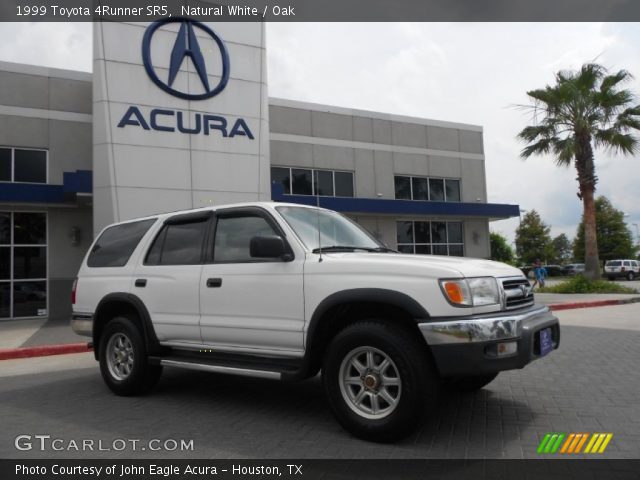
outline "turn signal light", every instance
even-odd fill
[[[455,305],[468,306],[472,305],[471,297],[468,285],[466,280],[446,280],[441,282],[442,289],[450,302]]]

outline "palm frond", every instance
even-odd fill
[[[619,129],[615,128],[610,128],[595,132],[594,137],[594,141],[595,145],[617,153],[619,152],[627,155],[631,155],[635,154],[638,148],[638,139],[631,134],[621,133]]]
[[[521,152],[520,156],[525,159],[535,154],[546,154],[550,152],[552,145],[552,140],[548,138],[542,138],[536,142],[526,146]]]

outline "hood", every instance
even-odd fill
[[[523,272],[519,269],[503,263],[489,260],[475,258],[428,255],[414,255],[394,253],[349,252],[347,253],[323,253],[323,256],[338,257],[358,263],[364,262],[374,264],[403,265],[407,267],[431,269],[441,272],[450,272],[450,276],[477,277],[483,276],[502,277],[524,277]]]

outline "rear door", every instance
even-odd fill
[[[133,293],[143,301],[149,312],[158,338],[162,343],[201,344],[199,321],[200,317],[199,298],[200,292],[199,285],[203,264],[205,242],[211,225],[212,211],[176,215],[167,219],[134,272],[134,280]]]
[[[300,356],[303,349],[304,304],[303,279],[304,255],[299,254],[289,261],[278,259],[257,259],[250,256],[250,241],[253,236],[278,235],[287,240],[285,234],[268,212],[258,208],[235,208],[216,212],[214,239],[212,243],[212,261],[204,266],[200,282],[201,330],[203,343],[232,351],[281,354],[287,356]]]

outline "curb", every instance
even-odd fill
[[[0,349],[0,360],[5,360],[37,357],[87,352],[93,349],[86,343],[76,343],[72,344],[52,345],[7,349]]]
[[[553,311],[571,309],[586,308],[608,306],[627,304],[636,303],[640,303],[640,297],[633,297],[635,298],[623,299],[599,300],[591,301],[577,302],[573,302],[557,304],[552,304],[548,307]]]

